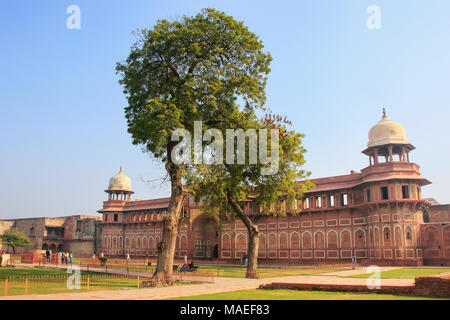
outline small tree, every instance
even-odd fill
[[[243,164],[219,164],[196,166],[189,176],[189,182],[197,202],[201,201],[211,215],[217,214],[223,218],[229,214],[237,216],[246,226],[248,233],[248,260],[246,278],[257,278],[257,262],[259,238],[258,219],[268,215],[277,216],[282,216],[288,213],[295,214],[300,213],[300,207],[296,203],[313,184],[306,179],[310,173],[300,168],[305,163],[304,156],[305,150],[302,145],[303,135],[292,130],[287,130],[286,125],[290,125],[290,121],[277,115],[268,115],[262,120],[251,119],[251,115],[241,112],[235,120],[224,123],[224,128],[265,129],[276,130],[279,143],[269,140],[267,145],[272,151],[272,143],[279,151],[279,156],[275,160],[279,169],[269,174],[261,174],[261,170],[269,166],[260,160],[252,164],[249,160],[249,154],[244,154],[245,160]],[[246,211],[245,207],[250,202],[254,203],[252,212]],[[234,150],[238,156],[242,150]],[[250,150],[248,143],[246,149]],[[304,180],[301,184],[298,180]]]
[[[10,231],[5,231],[0,237],[2,244],[9,246],[11,246],[13,251],[13,255],[15,252],[15,248],[18,247],[23,247],[30,246],[31,242],[29,238],[24,234],[22,232],[13,230],[8,230]]]

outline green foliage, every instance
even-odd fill
[[[31,241],[30,240],[26,235],[19,231],[13,230],[8,230],[3,233],[0,237],[2,244],[10,246],[13,248],[13,252],[15,247],[23,247],[31,245]]]
[[[138,31],[139,38],[131,48],[131,52],[126,61],[117,64],[116,70],[121,76],[120,82],[124,87],[124,92],[127,96],[128,105],[125,109],[129,132],[132,136],[134,144],[144,146],[144,150],[163,161],[173,146],[169,143],[172,132],[179,127],[193,132],[194,121],[201,119],[206,127],[218,127],[220,122],[236,114],[240,108],[245,108],[250,114],[257,109],[263,109],[265,101],[265,88],[271,56],[262,52],[263,44],[254,33],[250,32],[244,24],[221,12],[211,9],[204,9],[194,17],[185,16],[178,21],[161,20],[150,30],[142,29]]]
[[[103,264],[107,264],[106,263],[108,259],[107,257],[99,257],[99,261]]]
[[[245,164],[199,165],[192,170],[188,179],[191,190],[195,197],[196,201],[201,201],[203,205],[207,206],[210,214],[227,214],[235,212],[230,204],[230,198],[235,199],[242,208],[247,201],[252,200],[255,210],[262,208],[262,214],[278,216],[286,214],[286,208],[294,208],[296,199],[300,199],[305,191],[309,190],[314,185],[306,178],[311,174],[300,167],[305,163],[304,155],[306,151],[302,145],[304,135],[291,130],[287,130],[285,126],[270,121],[256,120],[241,112],[241,119],[246,117],[247,121],[237,121],[233,124],[229,120],[228,125],[245,129],[279,129],[279,149],[278,170],[275,174],[261,175],[261,168],[269,166],[259,161],[255,164],[249,164],[247,153]],[[301,209],[293,210],[293,214],[299,213]],[[271,142],[269,138],[268,149],[270,150]],[[247,145],[246,150],[248,150],[248,140]]]

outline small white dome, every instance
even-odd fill
[[[123,174],[122,168],[121,166],[119,173],[112,177],[109,182],[108,190],[125,191],[132,191],[131,182],[130,178]]]
[[[406,138],[406,135],[404,127],[397,123],[389,119],[386,115],[383,108],[383,116],[381,120],[374,126],[370,130],[368,135],[369,139],[367,146],[370,147],[379,146],[389,144],[409,144],[409,142]]]

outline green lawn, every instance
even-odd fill
[[[340,271],[343,269],[333,268],[258,268],[259,278],[267,278],[280,277],[300,275],[312,274],[316,274]],[[226,266],[204,265],[199,265],[199,271],[213,272],[216,276],[221,277],[241,278],[245,278],[246,270],[244,266],[240,267],[238,266],[234,267]]]
[[[28,281],[27,294],[47,294],[67,292],[84,292],[88,290],[88,277],[89,279],[89,291],[100,290],[116,290],[137,288],[137,279],[117,276],[83,272],[81,274],[81,289],[70,289],[67,285],[67,280],[71,275],[64,270],[47,268],[22,268],[0,267],[0,296],[5,295],[5,287],[7,278],[7,295],[25,295],[25,282]]]
[[[283,290],[267,290],[256,289],[252,290],[244,290],[222,293],[201,295],[175,298],[167,299],[170,300],[450,300],[448,299],[443,299],[424,297],[418,297],[400,296],[374,293],[370,294],[345,293],[339,292],[315,291]]]
[[[340,271],[346,269],[338,268],[330,268],[324,267],[326,268],[258,268],[259,276],[261,278],[266,278],[290,276],[312,274],[316,274]],[[210,265],[197,265],[199,266],[198,270],[202,272],[212,272],[217,277],[245,278],[246,271],[246,267],[242,266],[232,266]],[[146,272],[153,273],[155,269],[155,264],[149,267],[142,265],[129,265],[127,270],[131,271]],[[118,269],[123,270],[127,269],[126,263],[125,265],[108,265],[108,270]],[[91,266],[94,268],[99,268],[103,269],[106,267],[98,266]],[[181,267],[182,263],[177,266]]]
[[[433,275],[433,274],[448,273],[450,272],[450,268],[403,268],[401,269],[388,271],[384,271],[380,273],[380,279],[413,279],[417,277]],[[363,274],[351,276],[348,277],[355,278],[367,278],[374,274],[372,273]]]

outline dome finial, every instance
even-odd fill
[[[386,111],[384,107],[383,108],[383,114],[382,118],[386,118],[387,116],[386,115]]]
[[[120,166],[120,169],[119,173],[123,173],[122,166]]]

